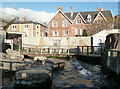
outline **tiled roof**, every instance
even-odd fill
[[[21,21],[17,21],[13,23],[16,24],[26,24],[30,23],[39,24],[47,28],[46,26],[40,23],[31,21],[23,21],[25,22]]]
[[[100,11],[89,11],[87,12],[75,12],[73,13],[73,17],[71,19],[71,13],[65,13],[65,14],[69,19],[73,21],[78,13],[80,13],[86,22],[87,22],[87,16],[90,14],[92,17],[92,21],[95,19],[99,12]],[[104,16],[107,20],[108,21],[112,21],[110,20],[111,18],[113,22],[113,17],[111,11],[110,10],[108,11],[101,11]]]

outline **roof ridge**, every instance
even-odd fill
[[[85,12],[83,13],[94,12],[100,12],[98,11],[82,11],[80,12],[73,12],[74,13],[78,13]],[[103,10],[105,11],[101,11],[101,12],[110,11],[112,10]],[[71,12],[67,12],[64,14],[68,14],[71,13]]]

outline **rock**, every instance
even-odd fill
[[[47,59],[47,57],[43,56],[38,56],[34,57],[35,62],[36,61],[38,61],[42,62],[42,65],[44,65]]]
[[[46,62],[46,65],[50,66],[52,69],[60,68],[64,68],[65,64],[65,61],[58,59],[53,58],[49,58]]]
[[[14,50],[8,49],[6,51],[7,55],[7,59],[22,60],[24,59],[24,55],[23,55],[19,52]]]
[[[24,70],[16,72],[16,79],[14,87],[17,89],[22,87],[22,88],[31,87],[36,87],[34,88],[39,87],[42,89],[49,89],[51,87],[52,79],[52,72],[50,68],[51,67],[43,66],[38,66],[38,67],[30,69],[31,70]]]
[[[6,59],[7,58],[5,53],[1,53],[0,51],[0,59]]]

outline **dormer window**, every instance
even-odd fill
[[[89,14],[88,13],[87,20],[89,22],[91,22],[92,18],[93,17]]]
[[[83,22],[80,20],[76,20],[76,24],[81,24]]]

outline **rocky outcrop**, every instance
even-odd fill
[[[19,52],[14,50],[8,49],[6,50],[7,56],[6,55],[7,59],[12,59],[19,60],[23,60],[24,59],[24,55],[23,55]]]

